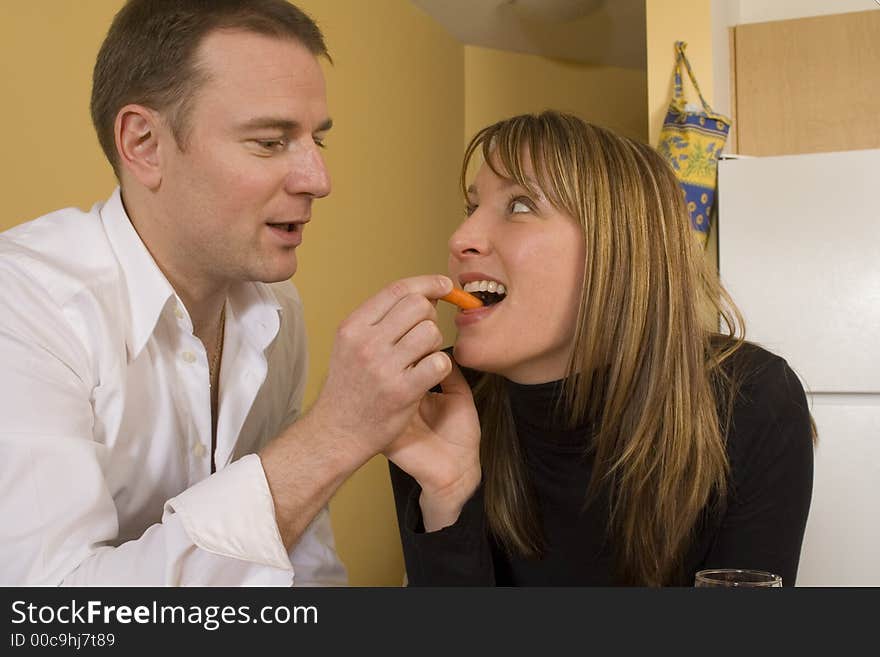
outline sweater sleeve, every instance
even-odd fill
[[[722,519],[721,527],[702,568],[736,568],[764,570],[780,575],[784,586],[795,585],[802,542],[811,500],[813,475],[813,438],[812,423],[804,391],[797,377],[784,360],[775,357],[754,375],[753,380],[744,385],[728,439],[731,459],[731,478],[726,510]]]
[[[464,506],[456,523],[450,526],[434,532],[424,532],[419,500],[421,490],[417,482],[403,470],[389,462],[390,472],[409,586],[495,586],[494,567],[487,533],[483,505],[482,487],[478,489]]]

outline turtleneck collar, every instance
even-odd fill
[[[562,395],[564,380],[560,380],[537,384],[521,384],[505,379],[505,383],[517,432],[521,441],[526,447],[542,445],[568,447],[574,450],[582,450],[586,448],[592,435],[592,423],[587,420],[572,428],[567,426],[568,422],[566,408],[558,401]]]

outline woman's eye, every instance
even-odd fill
[[[313,137],[313,139],[314,143],[320,148],[326,148],[325,138],[322,136],[317,136],[317,135]]]
[[[532,208],[522,200],[514,200],[511,205],[510,210],[512,214],[524,213],[528,213],[532,211]]]
[[[475,212],[478,206],[474,204],[467,204],[465,207],[465,214],[468,218],[469,217]]]

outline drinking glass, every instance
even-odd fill
[[[782,580],[781,576],[765,571],[746,569],[711,569],[698,571],[695,576],[695,587],[782,587]]]

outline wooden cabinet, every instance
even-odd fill
[[[731,65],[732,111],[737,125],[728,151],[749,155],[764,156],[880,148],[880,9],[860,12],[740,25],[732,28]]]

